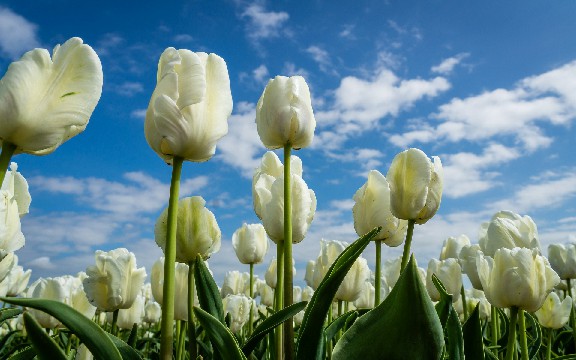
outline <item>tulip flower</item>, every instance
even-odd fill
[[[232,237],[232,244],[239,261],[243,264],[258,264],[263,261],[268,249],[268,241],[264,227],[262,224],[248,224],[244,223],[243,226],[235,231]]]
[[[230,314],[231,321],[230,326],[230,330],[234,333],[238,333],[242,328],[250,319],[250,311],[251,307],[255,305],[253,300],[243,295],[227,295],[223,300],[223,307],[226,314]]]
[[[264,91],[257,104],[256,115],[257,130],[263,144],[270,149],[282,148],[288,144],[295,150],[309,146],[313,139],[316,123],[312,108],[310,91],[303,77],[299,76],[286,77],[282,76],[277,76],[268,82]]]
[[[330,240],[330,241],[322,239],[320,243],[320,252],[316,260],[313,275],[312,288],[316,290],[326,275],[329,269],[338,256],[344,251],[348,244],[344,242],[336,240]]]
[[[182,263],[175,263],[175,289],[176,291],[174,297],[175,302],[174,311],[174,319],[179,320],[188,320],[188,278],[189,266]],[[164,268],[164,257],[162,257],[153,264],[151,271],[151,283],[154,300],[161,305],[164,303],[163,298]],[[195,304],[199,304],[196,296],[195,298]]]
[[[572,279],[576,279],[576,244],[568,244],[565,246],[562,244],[551,244],[548,248],[548,259],[552,267],[563,280]]]
[[[144,312],[144,316],[143,321],[148,323],[150,324],[154,324],[159,322],[161,317],[161,308],[160,304],[155,301],[149,301],[145,303]]]
[[[362,290],[358,298],[354,302],[354,306],[359,309],[370,309],[374,307],[375,292],[375,288],[369,281],[365,281],[362,285]]]
[[[145,121],[145,134],[148,144],[162,159],[171,164],[175,156],[190,161],[201,162],[210,159],[215,153],[216,142],[228,132],[227,120],[231,114],[233,106],[227,67],[225,61],[217,55],[200,52],[196,53],[183,49],[167,48],[161,55],[158,66],[157,83],[148,106]]]
[[[313,260],[309,260],[307,263],[305,275],[304,279],[307,285],[310,287],[313,285],[314,281],[313,279],[314,275],[315,263],[317,263]]]
[[[536,311],[535,314],[542,326],[552,329],[558,329],[563,327],[568,322],[573,302],[571,297],[567,296],[561,301],[557,294],[555,292],[551,292],[546,298],[541,308]]]
[[[353,302],[359,297],[363,290],[363,285],[369,278],[370,274],[370,270],[367,264],[367,260],[361,256],[357,258],[341,283],[335,295],[335,298],[342,301]]]
[[[460,251],[458,259],[462,269],[462,273],[465,273],[468,277],[473,287],[478,290],[483,290],[481,281],[478,274],[477,263],[476,259],[483,255],[478,244],[471,245],[464,245]]]
[[[449,258],[453,258],[458,259],[461,251],[463,247],[471,245],[470,240],[466,235],[462,234],[457,237],[448,237],[444,242],[441,251],[439,259],[441,260],[445,260]]]
[[[7,190],[0,190],[0,250],[6,252],[13,252],[23,247],[25,242],[24,236],[21,230],[21,225],[18,205],[14,194]]]
[[[117,324],[118,328],[123,329],[132,329],[134,324],[140,325],[143,321],[145,313],[145,300],[143,296],[139,294],[136,298],[131,307],[126,309],[121,309],[118,313]],[[108,313],[108,321],[112,323],[112,313]]]
[[[528,216],[522,216],[509,211],[500,211],[495,214],[489,222],[482,224],[479,234],[479,244],[483,253],[488,256],[493,257],[496,251],[501,248],[512,249],[516,247],[540,250],[537,227],[533,220]]]
[[[501,248],[496,251],[494,259],[483,255],[477,260],[478,272],[486,297],[492,305],[502,308],[515,307],[530,312],[538,310],[544,302],[547,296],[560,281],[559,277],[551,267],[547,259],[539,254],[536,249],[518,248],[511,249]]]
[[[249,284],[245,284],[249,281],[249,273],[245,278],[244,274],[235,270],[226,272],[224,279],[224,282],[221,288],[221,297],[223,298],[231,294],[237,295],[245,293],[245,290],[249,290]]]
[[[62,46],[58,45],[53,50],[52,58],[46,49],[34,49],[24,54],[20,60],[13,62],[0,82],[0,138],[4,150],[8,143],[12,145],[14,153],[27,153],[37,155],[43,155],[51,153],[62,143],[83,131],[100,98],[103,82],[102,68],[99,58],[91,47],[83,43],[82,39],[75,37],[65,42]]]
[[[27,181],[21,173],[17,171],[18,167],[17,163],[13,162],[10,165],[10,169],[7,173],[2,184],[1,190],[5,190],[12,194],[18,206],[18,210],[20,217],[21,217],[28,213],[31,201],[31,196],[29,192],[29,187]]]
[[[274,288],[270,287],[265,281],[264,283],[260,283],[258,287],[258,291],[260,295],[260,303],[268,307],[273,307],[274,297]]]
[[[265,280],[267,285],[274,289],[276,288],[277,274],[277,262],[276,258],[273,258],[270,263],[265,273]],[[292,271],[294,277],[296,273],[295,263],[294,259],[292,259]]]
[[[431,161],[423,151],[415,148],[411,148],[402,152],[395,156],[386,176],[390,186],[390,202],[392,214],[399,219],[413,220],[418,224],[424,224],[435,215],[440,205],[443,188],[443,178],[442,165],[440,159],[436,157]]]
[[[97,250],[95,256],[96,264],[87,267],[86,272],[88,277],[83,280],[84,289],[89,301],[100,310],[109,312],[124,309],[130,308],[138,295],[146,277],[146,271],[144,267],[137,268],[135,255],[124,248],[119,248],[108,252]]]
[[[430,259],[428,266],[426,280],[426,288],[430,297],[434,301],[440,301],[440,294],[433,283],[432,279],[432,275],[435,274],[445,287],[447,292],[452,295],[452,302],[456,302],[460,296],[460,291],[462,287],[462,283],[461,268],[457,259],[449,258],[445,260]]]
[[[490,320],[491,314],[491,307],[483,291],[472,288],[473,289],[465,289],[465,296],[467,312],[469,315],[475,309],[478,304],[479,307],[479,315],[481,320]],[[460,316],[461,320],[465,321],[463,304],[462,303],[463,297],[460,297],[457,302],[454,303],[454,307]]]
[[[188,264],[190,262],[195,260],[198,255],[204,259],[208,258],[220,249],[221,239],[221,232],[213,213],[205,207],[206,202],[202,197],[197,196],[181,199],[178,203],[176,242],[176,261]],[[156,223],[155,230],[155,241],[165,252],[168,217],[168,209],[166,208],[159,217]]]
[[[31,274],[31,270],[29,269],[25,271],[22,266],[14,265],[12,268],[0,283],[0,296],[7,296],[14,297],[18,296],[23,293],[28,285]]]

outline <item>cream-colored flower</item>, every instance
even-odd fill
[[[188,276],[189,268],[187,264],[181,263],[175,263],[175,274],[174,315],[174,319],[188,321]],[[153,299],[161,305],[163,304],[164,267],[164,257],[160,257],[153,265],[151,271],[151,281]],[[198,306],[198,301],[197,292],[194,292],[194,304]]]
[[[161,308],[160,304],[155,301],[151,300],[145,304],[144,311],[144,316],[143,321],[152,324],[158,323],[160,321],[161,317]]]
[[[187,264],[200,256],[205,260],[220,249],[221,241],[221,232],[213,213],[205,207],[206,202],[201,196],[194,196],[179,200],[178,205],[176,240],[176,261]],[[168,211],[167,207],[161,214],[156,222],[155,231],[155,239],[157,244],[165,251],[167,231]]]
[[[551,244],[548,248],[548,258],[551,266],[563,280],[576,278],[576,244],[568,244],[565,246],[562,244]]]
[[[453,258],[449,258],[445,260],[430,259],[428,266],[426,280],[426,286],[428,293],[433,301],[440,301],[440,294],[433,283],[432,278],[433,274],[437,276],[446,289],[447,293],[452,295],[452,302],[456,302],[459,298],[462,285],[461,267],[460,266],[457,259]]]
[[[477,258],[483,255],[478,244],[471,245],[465,245],[460,251],[458,259],[462,268],[462,273],[465,273],[468,277],[473,287],[478,290],[482,290],[482,284],[479,277],[478,273],[477,264]]]
[[[407,227],[407,221],[396,218],[392,213],[390,209],[390,190],[388,182],[384,176],[377,170],[370,170],[366,183],[357,191],[353,197],[355,203],[352,210],[354,222],[354,227],[358,236],[362,236],[380,225],[382,229],[373,239],[382,241],[387,245],[393,247],[398,246],[404,241]]]
[[[143,284],[146,277],[146,271],[144,267],[137,268],[135,255],[124,248],[120,248],[106,252],[97,250],[95,256],[96,264],[86,268],[86,274],[89,276],[83,280],[84,289],[89,301],[100,310],[110,312],[119,309],[126,309],[131,307]]]
[[[6,175],[2,184],[1,190],[6,190],[13,195],[16,202],[18,206],[18,210],[20,217],[21,217],[28,213],[31,202],[31,196],[29,192],[29,187],[27,181],[21,173],[17,171],[18,167],[17,163],[13,162],[10,165],[10,170],[7,171]]]
[[[443,260],[451,258],[459,259],[460,252],[464,246],[471,246],[470,240],[464,233],[456,237],[448,237],[444,242],[441,251],[439,259]]]
[[[265,280],[267,285],[274,289],[276,288],[277,278],[277,262],[276,258],[273,258],[270,263],[265,273]],[[292,264],[293,278],[296,274],[295,261],[293,257],[292,259]]]
[[[443,174],[441,161],[438,157],[434,157],[431,161],[424,152],[415,148],[411,148],[398,154],[394,158],[386,176],[390,187],[390,198],[392,214],[399,219],[414,220],[418,224],[424,224],[435,215],[440,205],[443,188]]]
[[[326,240],[322,239],[320,242],[320,252],[315,263],[313,274],[311,287],[316,290],[326,275],[331,266],[338,256],[344,251],[347,246],[347,243],[341,241],[335,240]]]
[[[19,209],[15,195],[8,190],[0,190],[0,251],[9,252],[15,251],[23,247],[25,243],[25,238],[22,232],[20,218]]]
[[[225,61],[217,55],[200,52],[196,53],[183,49],[167,48],[161,55],[158,66],[157,84],[152,96],[146,113],[145,128],[146,139],[151,148],[168,163],[172,162],[174,155],[189,161],[201,162],[210,159],[215,153],[216,142],[228,132],[228,120],[232,110],[232,100],[229,77]]]
[[[138,294],[135,300],[130,308],[124,309],[120,309],[118,313],[117,326],[121,329],[132,329],[134,324],[140,325],[143,321],[145,313],[145,300],[142,295]],[[112,322],[113,313],[107,313],[108,322]]]
[[[556,329],[562,328],[567,323],[569,319],[573,301],[570,296],[565,297],[562,301],[555,292],[551,292],[546,298],[541,308],[536,311],[535,314],[541,325],[547,328]]]
[[[24,54],[20,60],[13,62],[0,82],[0,141],[10,143],[16,146],[15,153],[28,153],[36,155],[43,155],[51,153],[61,144],[84,130],[100,98],[103,82],[102,68],[99,58],[91,47],[83,43],[82,39],[75,37],[65,42],[62,46],[58,45],[53,50],[52,59],[47,49],[34,49]]]
[[[313,139],[316,123],[312,108],[310,91],[303,77],[299,76],[286,77],[282,76],[277,76],[268,82],[264,91],[257,104],[256,111],[256,121],[258,133],[263,144],[270,149],[281,148],[288,144],[293,148],[297,149],[309,146]]]
[[[248,224],[244,223],[242,227],[238,229],[233,233],[232,240],[232,244],[239,261],[243,264],[258,264],[262,262],[268,250],[268,244],[269,244],[263,224]]]
[[[522,216],[509,211],[498,211],[489,222],[482,224],[479,233],[479,244],[483,253],[488,256],[493,257],[496,251],[501,248],[512,249],[516,247],[532,249],[537,249],[540,253],[540,244],[538,238],[537,226],[529,216]]]
[[[246,296],[242,295],[227,295],[223,300],[223,304],[224,312],[230,315],[231,321],[230,326],[230,330],[234,333],[238,333],[242,328],[250,319],[250,311],[251,307],[255,307],[255,301]]]

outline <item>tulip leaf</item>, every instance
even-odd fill
[[[280,324],[291,318],[305,308],[308,302],[303,301],[291,305],[275,313],[266,319],[258,326],[257,326],[252,335],[246,342],[242,348],[243,353],[247,356],[255,349],[258,344],[266,335]]]
[[[234,336],[227,327],[222,324],[219,320],[209,313],[197,307],[194,307],[194,313],[210,339],[213,346],[224,359],[231,360],[246,360],[246,359]]]
[[[8,308],[0,310],[0,324],[7,320],[17,316],[22,313],[22,310],[18,308]]]
[[[461,325],[458,315],[453,306],[453,296],[449,294],[439,278],[434,274],[432,274],[432,280],[440,295],[440,300],[435,307],[444,330],[446,343],[447,347],[446,350],[450,359],[464,359],[464,342]]]
[[[115,336],[109,333],[106,333],[110,339],[114,344],[117,348],[121,355],[123,360],[141,360],[142,358],[140,354],[131,346],[118,337]]]
[[[203,260],[198,256],[195,262],[194,271],[195,284],[197,291],[198,300],[201,308],[216,318],[223,324],[225,324],[225,320],[221,296],[218,287]]]
[[[40,310],[56,318],[65,326],[73,332],[87,347],[96,359],[97,358],[112,360],[118,360],[122,359],[119,351],[103,330],[95,323],[71,307],[58,301],[43,299],[15,298],[0,298],[0,300],[8,303]]]
[[[421,282],[414,257],[412,256],[406,268],[400,276],[396,284],[386,299],[375,308],[359,318],[344,334],[333,349],[333,360],[354,359],[440,359],[443,353],[444,343],[444,336],[441,324],[432,302],[424,286]]]
[[[338,331],[345,327],[348,323],[352,322],[356,319],[358,315],[358,311],[350,311],[340,316],[327,326],[324,331],[325,335],[325,338],[327,342],[331,341],[334,338]]]
[[[27,347],[23,350],[11,356],[8,360],[30,360],[34,359],[36,355],[36,351],[33,347],[29,346],[30,347]]]
[[[530,322],[530,326],[527,325],[527,330],[530,329],[527,333],[533,340],[529,345],[529,358],[532,359],[536,356],[541,347],[543,338],[542,335],[542,330],[540,325],[538,321],[534,319],[532,315],[525,311],[524,313],[525,319]]]
[[[306,309],[300,329],[297,342],[296,355],[296,360],[315,359],[324,359],[324,353],[322,345],[323,337],[323,327],[326,317],[335,295],[341,283],[349,270],[376,234],[380,231],[380,227],[374,229],[354,242],[343,251],[334,262],[313,295]]]
[[[37,355],[40,360],[68,360],[62,349],[58,345],[44,330],[29,312],[24,312],[23,317],[25,329],[26,329],[28,338],[36,352]]]
[[[484,360],[484,351],[482,329],[480,319],[479,303],[477,305],[472,313],[463,325],[462,330],[464,342],[464,352],[467,360]]]

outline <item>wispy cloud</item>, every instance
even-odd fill
[[[142,83],[130,81],[126,81],[117,85],[111,85],[111,90],[120,95],[126,97],[132,97],[135,95],[144,91],[144,87]]]
[[[41,46],[37,34],[38,26],[10,9],[0,5],[0,56],[9,58],[10,59],[15,59],[21,56],[25,52]]]
[[[242,19],[246,20],[246,28],[245,26],[246,35],[252,42],[256,46],[260,47],[260,42],[265,39],[276,38],[288,34],[285,28],[285,24],[289,19],[289,13],[282,11],[277,12],[267,10],[263,3],[250,3],[246,4],[239,4],[243,7],[239,16]]]
[[[461,53],[457,55],[446,59],[445,59],[439,64],[432,67],[430,71],[443,75],[449,75],[454,69],[458,65],[466,58],[470,55],[467,53]]]
[[[313,59],[318,65],[321,71],[326,73],[337,74],[337,72],[333,69],[330,54],[324,49],[316,45],[312,45],[307,48],[306,51]]]

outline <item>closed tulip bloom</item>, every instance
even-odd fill
[[[400,268],[402,256],[392,259],[387,259],[384,263],[382,267],[382,275],[385,281],[390,288],[393,288],[397,281],[400,275]]]
[[[179,320],[188,320],[188,279],[189,265],[182,263],[175,263],[175,272],[174,319]],[[164,266],[164,257],[162,257],[153,264],[151,271],[151,281],[153,297],[155,301],[162,305],[163,303]],[[197,293],[195,292],[194,304],[198,305]]]
[[[167,48],[161,55],[158,66],[157,83],[148,106],[145,122],[145,137],[150,146],[166,163],[171,163],[175,156],[191,161],[200,162],[210,159],[215,153],[216,142],[228,132],[227,122],[233,107],[228,72],[225,61],[217,55],[200,52],[196,53],[183,49]]]
[[[541,325],[547,328],[556,329],[562,328],[567,323],[569,319],[573,301],[571,297],[567,296],[561,301],[557,294],[555,292],[551,292],[546,298],[542,307],[535,312],[537,318]]]
[[[263,144],[270,149],[282,148],[289,143],[292,148],[299,149],[309,146],[313,139],[316,123],[312,109],[310,92],[307,84],[303,77],[299,76],[286,77],[282,76],[277,76],[268,82],[264,91],[257,104],[256,111],[256,121],[258,133]]]
[[[265,273],[265,280],[267,285],[274,289],[276,288],[277,274],[277,262],[276,258],[273,258],[270,263]],[[297,275],[296,274],[295,261],[293,257],[292,259],[292,263],[293,267],[292,268],[293,276]]]
[[[235,271],[228,271],[225,275],[223,284],[221,288],[221,297],[223,298],[231,294],[243,294],[245,289],[245,279],[242,273],[238,271],[234,270]]]
[[[125,309],[131,307],[143,284],[146,277],[146,271],[144,267],[137,268],[135,255],[124,248],[120,248],[106,252],[97,250],[95,256],[96,264],[89,266],[86,270],[87,278],[83,280],[84,289],[89,301],[100,310],[111,312],[120,309]]]
[[[466,235],[462,234],[456,237],[448,237],[444,242],[441,251],[439,259],[443,260],[451,258],[459,259],[460,252],[464,246],[471,246],[470,239]]]
[[[31,196],[29,192],[29,187],[27,181],[21,173],[17,171],[18,167],[17,163],[13,162],[10,165],[10,170],[7,171],[6,175],[2,184],[1,190],[6,190],[13,195],[15,201],[18,206],[18,210],[20,217],[21,217],[28,213],[31,202]]]
[[[144,309],[144,316],[143,321],[152,324],[158,323],[160,321],[161,317],[161,308],[160,304],[156,302],[151,300],[151,301],[146,302]]]
[[[467,313],[470,314],[473,312],[477,305],[479,306],[479,315],[481,320],[489,320],[491,316],[491,306],[486,297],[483,291],[472,288],[472,289],[465,289],[466,299]],[[462,298],[461,296],[455,304],[454,302],[454,307],[460,316],[462,321],[467,320],[463,318],[464,312],[462,302]]]
[[[477,260],[478,272],[486,297],[492,305],[502,308],[508,308],[514,306],[529,312],[534,312],[540,308],[547,296],[560,281],[559,277],[549,264],[547,259],[539,254],[537,249],[517,248],[511,249],[501,248],[496,251],[494,259],[486,256],[481,257]]]
[[[493,257],[496,251],[501,248],[512,249],[516,247],[540,250],[537,227],[533,220],[528,216],[522,216],[509,211],[500,211],[494,215],[490,221],[482,225],[479,234],[479,245],[484,254],[488,256]]]
[[[328,271],[331,266],[338,256],[344,251],[348,244],[344,242],[336,240],[326,240],[322,239],[320,243],[321,247],[320,252],[315,263],[313,275],[313,279],[311,287],[316,290],[324,278]]]
[[[449,258],[445,260],[430,259],[428,266],[426,280],[426,286],[428,293],[433,301],[440,301],[440,294],[434,285],[432,279],[432,275],[435,274],[445,287],[447,292],[452,295],[452,302],[456,302],[459,298],[462,285],[462,281],[461,268],[457,259]]]
[[[243,295],[227,295],[223,300],[223,306],[225,314],[230,314],[231,321],[230,326],[230,330],[234,333],[238,333],[242,328],[250,319],[250,310],[253,305],[254,307],[254,301],[248,297]]]
[[[551,266],[563,280],[576,278],[576,244],[568,244],[565,246],[562,244],[551,244],[548,248],[548,258]]]
[[[313,285],[314,281],[313,279],[314,277],[315,261],[313,260],[309,260],[307,263],[305,275],[304,279],[307,285],[310,287]]]
[[[268,307],[273,307],[274,297],[274,289],[264,282],[265,283],[260,283],[258,287],[258,291],[260,295],[260,303]]]
[[[441,161],[438,157],[434,157],[431,161],[424,152],[415,148],[411,148],[400,153],[394,158],[386,176],[390,186],[391,193],[390,197],[392,215],[400,219],[413,220],[418,224],[424,224],[435,215],[440,205],[443,188],[443,174]]]
[[[205,207],[206,202],[202,197],[197,196],[180,199],[178,205],[176,240],[176,262],[188,263],[195,260],[197,256],[201,256],[205,260],[220,249],[221,241],[221,232],[213,213]],[[168,208],[166,208],[157,220],[155,228],[155,239],[157,244],[165,251],[167,230]]]
[[[143,296],[139,294],[136,298],[131,307],[127,309],[122,309],[118,311],[117,326],[121,329],[132,329],[134,324],[140,325],[143,321],[145,313],[145,300]],[[108,313],[108,322],[112,322],[113,313]]]
[[[407,221],[396,218],[392,213],[390,209],[390,188],[387,180],[378,170],[370,170],[367,181],[353,196],[355,203],[352,210],[354,222],[354,227],[358,235],[362,236],[380,225],[382,229],[373,239],[382,241],[387,245],[393,247],[400,245],[404,240],[407,227]]]
[[[362,290],[359,297],[354,301],[354,306],[359,309],[370,309],[374,307],[375,295],[375,287],[369,281],[365,281],[362,285]]]
[[[364,283],[370,278],[370,270],[367,264],[367,260],[362,257],[358,257],[355,261],[337,290],[335,297],[336,299],[351,302],[355,301],[361,294],[364,287]]]
[[[478,290],[483,290],[482,285],[478,273],[477,262],[477,258],[483,255],[478,244],[474,244],[472,245],[465,245],[461,250],[458,258],[462,269],[462,273],[465,273],[468,277],[473,287]]]
[[[232,237],[232,244],[239,261],[243,264],[258,264],[262,262],[268,250],[268,240],[263,224],[248,224],[244,223],[243,226],[235,231]]]
[[[15,195],[8,190],[0,190],[0,250],[7,252],[13,252],[23,247],[25,243],[25,238],[21,230],[21,226],[19,210]]]
[[[15,153],[27,153],[37,155],[43,155],[51,153],[61,144],[84,130],[100,98],[103,82],[102,68],[99,58],[91,47],[83,43],[82,39],[76,37],[68,40],[62,46],[58,45],[53,50],[52,59],[47,49],[35,49],[24,54],[20,60],[13,62],[0,82],[0,140],[16,146]]]

